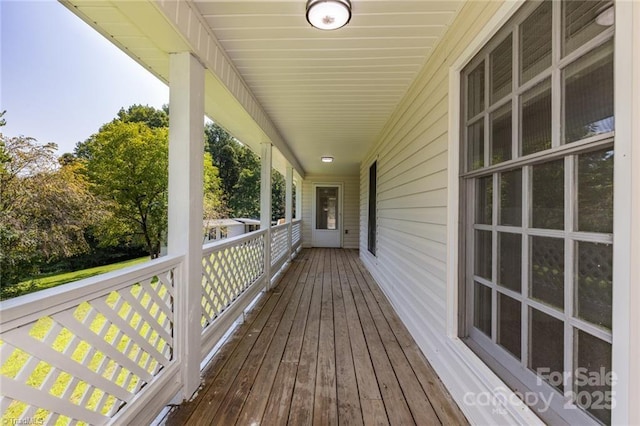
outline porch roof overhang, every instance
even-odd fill
[[[110,0],[60,0],[64,5],[164,82],[169,83],[169,54],[190,51],[205,67],[205,113],[225,128],[239,140],[259,153],[261,143],[270,142],[275,148],[273,162],[275,168],[284,172],[288,162],[302,179],[306,174],[353,175],[358,173],[360,163],[370,147],[379,138],[397,105],[465,1],[353,0],[353,18],[347,27],[331,32],[315,30],[305,21],[305,0],[146,0],[132,1]],[[329,166],[319,160],[325,154],[337,160]]]

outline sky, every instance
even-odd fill
[[[6,126],[0,128],[0,132],[9,137],[22,135],[35,138],[39,143],[55,142],[59,147],[59,154],[72,151],[76,143],[85,140],[104,124],[112,120],[120,109],[135,104],[149,105],[158,108],[169,102],[169,91],[167,86],[55,0],[0,0],[0,111],[5,110]]]

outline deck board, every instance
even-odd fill
[[[314,249],[303,251],[293,263],[278,286],[260,299],[212,360],[204,375],[204,384],[197,397],[174,410],[165,421],[169,425],[252,425],[256,424],[325,425],[350,425],[467,424],[466,420],[430,366],[378,286],[359,260],[357,251],[334,249]]]

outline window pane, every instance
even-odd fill
[[[549,79],[544,82],[537,85],[521,96],[521,115],[522,119],[521,128],[521,151],[523,156],[536,152],[551,148],[551,89]]]
[[[475,233],[475,275],[491,280],[492,278],[491,274],[492,268],[492,235],[491,231],[487,231],[477,230]]]
[[[316,190],[317,194],[316,205],[316,229],[321,230],[334,230],[338,229],[338,188],[334,187],[318,187]]]
[[[564,160],[560,160],[532,166],[532,203],[531,212],[532,216],[531,223],[534,228],[559,229],[564,229]]]
[[[521,354],[521,303],[514,299],[499,293],[498,294],[498,331],[497,342],[520,360]]]
[[[571,65],[564,71],[565,98],[565,141],[568,143],[599,134],[610,132],[614,130],[614,99],[613,76],[613,43],[609,42]]]
[[[521,84],[526,82],[546,69],[551,65],[551,55],[552,15],[552,2],[544,2],[522,23],[520,31]]]
[[[565,55],[573,51],[610,27],[606,25],[601,25],[596,22],[596,18],[605,10],[607,5],[613,3],[609,0],[585,0],[581,1],[575,0],[562,2],[562,22],[564,33],[563,54]]]
[[[485,69],[484,60],[467,76],[467,118],[470,119],[485,109],[485,89],[484,85],[485,75]]]
[[[613,233],[613,178],[614,156],[613,150],[602,150],[578,156],[578,209],[577,214],[579,231]]]
[[[531,236],[531,243],[530,286],[531,297],[547,304],[563,309],[564,307],[564,271],[565,267],[564,258],[564,239]]]
[[[521,292],[521,255],[522,251],[521,244],[521,235],[509,233],[498,233],[499,260],[498,273],[498,284],[519,293]]]
[[[604,424],[611,424],[611,406],[612,396],[611,392],[612,366],[611,344],[601,340],[581,330],[575,329],[575,352],[574,390],[576,397],[576,403],[584,408]]]
[[[467,142],[467,170],[471,171],[480,168],[484,166],[484,120],[481,119],[468,127]]]
[[[493,175],[476,179],[476,201],[475,206],[476,210],[475,221],[478,224],[492,224],[492,210],[493,188]]]
[[[491,164],[497,164],[511,159],[512,135],[512,122],[511,103],[509,102],[508,104],[491,114],[490,121],[491,128],[490,133],[491,140],[490,147],[490,158]]]
[[[608,244],[603,244],[587,242],[578,242],[577,259],[576,316],[604,328],[611,329],[612,323],[612,246]]]
[[[476,282],[475,281],[474,292],[474,326],[491,338],[492,299],[491,288],[485,286]]]
[[[553,386],[563,391],[564,351],[564,322],[532,308],[529,310],[530,316],[530,326],[529,367]]]
[[[502,98],[511,92],[512,80],[512,35],[511,34],[490,54],[491,74],[491,104]]]
[[[504,225],[520,226],[522,222],[522,169],[509,172],[502,173],[500,177],[501,186],[499,224]]]

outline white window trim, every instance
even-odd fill
[[[633,1],[617,1],[615,14],[616,32],[614,52],[614,103],[616,126],[614,180],[614,255],[613,279],[615,283],[613,293],[613,352],[612,369],[617,375],[618,382],[612,388],[615,393],[616,405],[612,411],[612,424],[640,424],[640,366],[638,361],[640,357],[640,311],[638,307],[640,303],[640,123],[637,119],[640,114],[640,100],[637,95],[640,91],[640,3]]]
[[[612,411],[612,424],[640,424],[640,363],[640,330],[637,326],[640,321],[640,263],[640,121],[632,119],[640,115],[640,98],[635,94],[640,93],[640,4],[628,1],[616,1],[616,33],[623,36],[615,37],[614,57],[616,133],[615,143],[616,161],[614,172],[614,276],[613,313],[614,317],[613,342],[613,371],[617,374],[618,382],[614,386],[616,405]],[[493,399],[504,402],[504,409],[517,421],[524,424],[542,424],[541,420],[524,403],[520,402],[501,379],[472,351],[458,338],[459,322],[459,206],[461,92],[462,69],[503,26],[523,4],[525,0],[507,0],[449,69],[448,175],[447,280],[447,298],[446,329],[449,345],[471,369],[492,395]]]

